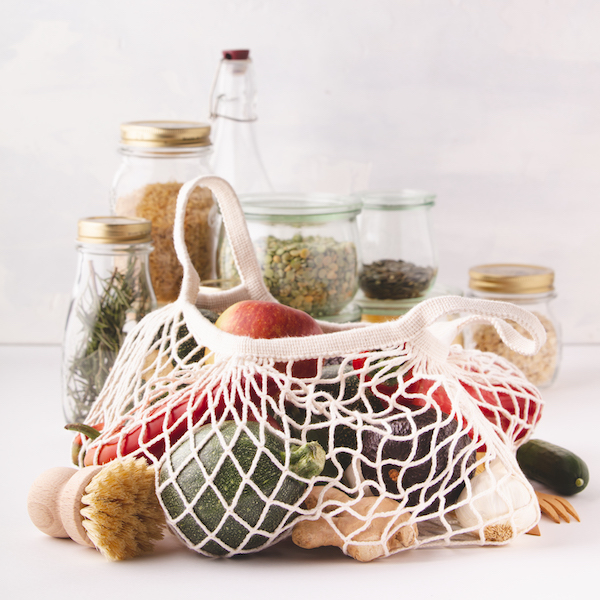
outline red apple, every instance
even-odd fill
[[[215,325],[222,330],[235,335],[250,337],[256,339],[269,339],[285,337],[298,337],[322,334],[323,330],[315,320],[305,312],[276,302],[249,300],[244,300],[236,303],[227,308],[218,318]],[[305,378],[314,377],[317,372],[317,362],[315,358],[293,362],[292,373],[294,377]],[[275,365],[278,370],[285,373],[287,363],[281,361]]]

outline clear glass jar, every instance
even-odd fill
[[[424,296],[416,298],[410,298],[402,300],[374,300],[363,297],[358,301],[361,309],[361,321],[370,323],[383,322],[395,319],[402,316],[408,312],[418,304],[426,300],[431,298],[450,295],[459,296],[463,296],[463,291],[457,288],[451,287],[437,282]]]
[[[82,422],[101,390],[129,330],[145,315],[156,308],[156,300],[150,280],[148,258],[152,250],[151,237],[151,223],[147,220],[116,217],[92,217],[78,222],[78,258],[77,273],[65,329],[62,351],[63,412],[67,423]]]
[[[124,123],[121,127],[121,164],[114,177],[111,193],[111,208],[114,214],[121,216],[145,218],[152,222],[152,239],[154,250],[150,257],[150,273],[159,306],[176,300],[179,294],[182,277],[182,268],[177,258],[173,244],[173,227],[177,196],[182,184],[198,176],[212,174],[209,160],[211,152],[210,135],[210,126],[202,123],[171,121],[145,121]],[[196,188],[189,199],[186,215],[186,241],[191,259],[201,279],[208,280],[214,277],[216,241],[218,233],[216,205],[209,189]]]
[[[490,264],[471,267],[468,293],[470,297],[514,303],[528,310],[539,318],[547,334],[546,343],[535,356],[524,356],[509,349],[502,341],[492,325],[480,324],[469,327],[465,332],[465,346],[483,351],[489,351],[504,357],[520,369],[531,382],[539,387],[549,386],[555,380],[560,363],[562,345],[560,326],[553,312],[552,304],[556,294],[554,288],[554,270],[539,266],[515,264]],[[528,336],[520,326],[513,324],[518,331]]]
[[[240,195],[240,200],[266,285],[275,298],[282,303],[302,310],[319,319],[339,315],[352,301],[358,288],[358,272],[360,257],[360,248],[356,218],[362,206],[355,199],[327,194],[273,194]],[[239,279],[227,239],[222,231],[218,253],[219,277],[230,286],[238,283]]]
[[[430,213],[434,205],[435,195],[427,192],[415,190],[401,190],[386,192],[367,192],[357,195],[363,206],[358,225],[362,251],[362,262],[360,270],[360,292],[358,298],[373,300],[392,300],[396,301],[424,297],[435,283],[438,268],[436,251],[432,237]]]

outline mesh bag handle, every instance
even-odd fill
[[[232,335],[217,329],[197,311],[199,307],[221,311],[237,301],[248,299],[276,301],[265,285],[260,267],[248,230],[243,210],[235,192],[229,183],[217,176],[200,176],[184,184],[178,195],[174,228],[174,247],[183,268],[183,281],[178,301],[190,330],[199,339],[214,351],[229,357],[235,355],[265,359],[276,357],[281,360],[298,360],[317,356],[330,357],[359,352],[370,349],[391,347],[410,340],[433,356],[443,359],[447,356],[449,345],[446,340],[469,323],[486,321],[492,324],[508,347],[522,354],[535,354],[545,341],[545,330],[537,318],[528,311],[510,303],[449,296],[434,298],[420,303],[400,319],[371,325],[321,323],[323,330],[329,335],[270,339],[253,339]],[[184,217],[189,196],[197,186],[206,187],[212,191],[221,213],[241,283],[233,289],[207,294],[199,291],[200,279],[191,261],[184,239]],[[438,322],[441,318],[458,314],[465,315],[446,327]],[[515,322],[531,335],[531,340],[519,333],[506,320]]]
[[[451,345],[446,341],[447,333],[443,327],[432,327],[439,318],[459,312],[467,312],[473,315],[462,320],[462,324],[473,321],[488,321],[495,327],[504,342],[521,354],[536,354],[545,339],[545,331],[537,318],[527,311],[511,304],[484,300],[477,300],[455,296],[447,296],[423,301],[403,317],[393,321],[361,327],[357,326],[328,332],[324,335],[268,339],[254,339],[233,335],[220,330],[207,321],[192,304],[183,305],[182,310],[189,330],[214,351],[224,357],[240,356],[261,359],[277,358],[282,361],[302,360],[317,357],[335,357],[359,353],[376,348],[390,348],[408,342],[420,348],[430,357],[445,361]],[[520,324],[533,338],[528,340],[503,319],[510,319]]]
[[[183,268],[183,279],[179,298],[199,306],[220,310],[239,300],[250,299],[275,301],[264,282],[261,271],[247,227],[244,214],[236,194],[230,184],[223,179],[215,176],[201,176],[185,183],[180,190],[177,201],[174,225],[174,245],[177,256]],[[196,187],[205,187],[211,191],[220,209],[226,233],[231,245],[233,256],[242,282],[238,286],[215,295],[199,292],[200,278],[191,260],[185,241],[184,219],[187,205],[190,195]]]

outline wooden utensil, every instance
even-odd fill
[[[536,492],[541,511],[557,523],[561,523],[561,518],[568,523],[570,522],[569,515],[570,515],[580,522],[580,518],[579,516],[571,504],[562,497],[537,491]]]
[[[106,465],[86,467],[79,470],[67,467],[57,467],[44,472],[33,484],[29,492],[27,504],[30,518],[39,530],[53,537],[70,538],[82,545],[97,548],[108,560],[120,560],[133,557],[152,550],[155,542],[163,537],[164,515],[155,493],[154,480],[154,468],[148,465],[144,459],[127,458],[122,460],[114,460]]]

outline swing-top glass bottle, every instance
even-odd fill
[[[210,95],[210,114],[213,149],[211,164],[213,173],[227,180],[238,194],[271,192],[273,189],[262,162],[257,141],[256,130],[257,114],[256,107],[257,89],[254,69],[249,50],[229,50],[223,52]]]

